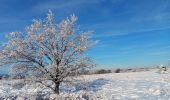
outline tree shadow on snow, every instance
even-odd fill
[[[76,92],[82,90],[91,91],[96,92],[102,89],[102,85],[103,86],[106,84],[108,84],[109,80],[108,80],[101,78],[99,79],[97,79],[87,83],[87,84],[82,86],[80,85],[76,85],[75,88],[76,88],[74,92]]]
[[[97,92],[98,91],[102,89],[102,85],[103,86],[109,83],[109,80],[108,80],[101,78],[99,79],[97,79],[87,83],[81,84],[76,84],[76,85],[72,87],[62,86],[61,88],[61,92],[67,92],[72,93],[77,92],[82,90],[87,91]]]
[[[107,80],[102,78],[100,79],[93,80],[93,81],[88,83],[87,86],[87,91],[91,91],[96,92],[102,89],[102,85],[103,86],[109,83],[109,80]]]

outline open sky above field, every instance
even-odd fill
[[[49,8],[55,13],[57,22],[65,18],[74,13],[79,18],[78,23],[78,27],[83,30],[93,30],[94,32],[93,38],[99,40],[99,43],[87,52],[87,55],[91,57],[95,60],[100,67],[108,68],[129,67],[140,67],[153,66],[163,64],[167,64],[170,57],[170,0],[0,0],[0,43],[2,44],[8,40],[4,39],[6,34],[13,31],[19,31],[24,32],[26,26],[30,25],[33,19],[38,19],[45,18]]]

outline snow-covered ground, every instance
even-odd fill
[[[79,84],[74,87],[69,87],[65,85],[61,85],[61,94],[59,95],[69,95],[74,97],[78,97],[82,99],[84,98],[87,99],[94,98],[98,100],[170,100],[170,73],[161,74],[157,73],[157,70],[150,70],[152,71],[140,72],[120,73],[101,74],[87,75],[83,77],[84,81],[88,83],[85,88],[84,90],[79,89]],[[41,89],[36,87],[38,86],[33,86],[27,85],[20,89],[13,89],[10,83],[13,82],[5,81],[1,80],[0,87],[0,97],[6,97],[12,95],[18,95],[22,96],[24,94],[30,95],[37,94],[35,93]],[[48,89],[44,91],[49,95],[52,93]]]

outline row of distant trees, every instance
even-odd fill
[[[87,70],[83,70],[78,74],[81,75],[85,75],[98,74],[113,73],[117,73],[132,72],[136,72],[145,71],[149,71],[149,69],[147,68],[138,68],[134,69],[136,68],[128,69],[122,69],[118,68],[116,69],[99,69]],[[28,76],[30,75],[19,73],[18,74],[14,73],[16,74],[6,75],[0,75],[0,78],[7,79],[11,78],[10,79],[12,78],[13,79],[26,79],[31,77],[33,75]]]

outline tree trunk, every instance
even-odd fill
[[[59,95],[59,88],[60,82],[55,82],[55,87],[54,92]]]

